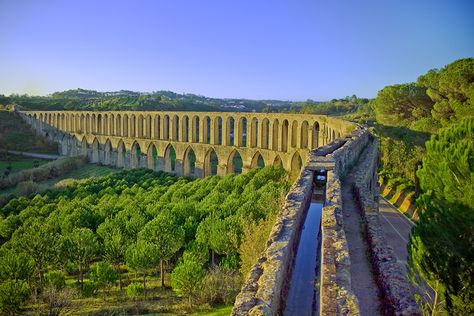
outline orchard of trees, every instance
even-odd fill
[[[241,275],[248,273],[248,266],[240,263],[256,261],[255,256],[264,245],[267,237],[256,240],[245,236],[268,223],[278,210],[288,187],[284,170],[275,166],[252,170],[246,175],[232,175],[192,180],[143,169],[125,171],[101,178],[91,178],[62,189],[51,190],[39,195],[12,199],[0,211],[0,308],[3,313],[15,313],[29,304],[49,306],[50,310],[59,310],[69,299],[100,294],[106,299],[110,287],[117,285],[122,293],[132,298],[146,298],[149,288],[148,279],[152,276],[160,276],[162,286],[169,286],[190,305],[198,302],[231,304],[240,289]],[[129,277],[130,272],[137,276],[132,283]],[[66,285],[65,279],[76,279]]]

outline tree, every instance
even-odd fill
[[[192,308],[192,299],[201,291],[200,286],[205,275],[205,271],[200,263],[190,260],[186,260],[177,265],[174,269],[171,275],[171,283],[173,290],[175,290],[177,294],[186,296],[188,300],[189,307]]]
[[[182,246],[183,246],[185,238],[185,232],[183,228],[179,223],[174,215],[170,212],[165,211],[160,214],[154,219],[147,224],[139,234],[139,239],[147,240],[149,242],[155,245],[160,259],[161,286],[164,287],[164,261],[171,259]]]
[[[436,119],[445,125],[468,116],[474,116],[474,58],[464,58],[456,61],[446,66],[440,70],[431,70],[426,74],[418,78],[418,84],[426,88],[426,92],[434,102],[433,115]]]
[[[27,283],[23,280],[8,280],[1,283],[0,286],[0,310],[5,314],[15,314],[18,310],[22,303],[26,301],[30,294],[29,288]]]
[[[433,102],[426,93],[426,88],[418,85],[415,83],[411,83],[407,84],[398,84],[386,87],[378,92],[375,104],[375,109],[377,121],[389,125],[408,126],[415,121],[421,118],[430,117],[433,106]]]
[[[57,238],[55,234],[49,230],[42,220],[41,218],[32,218],[24,222],[23,227],[15,232],[12,238],[15,244],[15,249],[20,249],[26,252],[35,262],[35,271],[39,277],[39,285],[41,289],[43,285],[44,273],[47,265],[52,262],[55,257]]]
[[[450,315],[466,315],[474,313],[474,249],[472,245],[474,238],[474,154],[474,118],[468,118],[441,131],[438,137],[433,137],[427,144],[427,156],[424,160],[422,169],[418,171],[421,187],[425,193],[418,199],[419,211],[419,219],[412,231],[408,248],[410,255],[409,267],[413,276],[419,275],[431,286],[440,292],[446,303],[445,307]]]
[[[145,295],[146,297],[146,277],[148,270],[156,266],[159,261],[160,261],[159,252],[155,244],[139,239],[136,243],[132,244],[128,249],[126,253],[126,259],[127,265],[138,273],[141,273],[143,278],[143,286]]]
[[[117,227],[110,232],[105,230],[102,237],[104,240],[104,245],[105,259],[109,262],[114,266],[119,278],[119,286],[122,291],[122,276],[120,266],[125,261],[126,247],[126,243],[121,231]]]
[[[464,204],[470,208],[474,208],[474,118],[467,118],[462,120],[458,123],[440,131],[439,136],[434,136],[426,144],[426,157],[423,161],[423,168],[416,173],[420,179],[420,183],[421,187],[424,192],[433,191],[437,197],[442,197],[450,202],[458,202]]]
[[[117,279],[117,275],[113,268],[109,263],[105,262],[98,262],[92,267],[90,275],[90,280],[98,285],[98,287],[104,289],[104,299],[105,301],[107,289],[111,287],[115,283]]]
[[[84,272],[88,270],[90,262],[95,256],[98,250],[98,244],[97,239],[95,235],[90,229],[86,228],[76,228],[68,235],[67,240],[68,249],[69,251],[68,256],[71,261],[78,265],[79,271],[79,278],[81,289],[82,291],[84,284]]]

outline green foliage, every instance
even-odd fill
[[[432,190],[436,196],[442,197],[451,202],[459,202],[474,210],[474,118],[467,118],[462,120],[457,124],[449,126],[445,129],[441,130],[437,136],[433,136],[430,141],[426,143],[427,152],[426,157],[423,161],[423,168],[418,172],[421,188],[426,192]]]
[[[136,298],[140,297],[144,295],[144,288],[142,283],[136,282],[132,282],[134,283],[130,283],[127,287],[127,296],[131,297],[132,298]]]
[[[48,139],[34,134],[29,125],[15,112],[4,111],[0,109],[0,148],[10,150],[43,153],[58,154],[58,145]]]
[[[212,305],[225,304],[231,304],[234,302],[237,295],[240,291],[242,281],[242,277],[236,269],[228,269],[221,266],[214,266],[207,272],[203,281],[202,290],[200,294],[200,299],[204,302],[206,302]]]
[[[415,83],[411,83],[409,84],[399,84],[386,87],[378,92],[375,105],[377,121],[387,125],[402,126],[408,126],[418,119],[429,117],[431,114],[431,110],[433,107],[433,102],[426,93],[426,88],[419,86]]]
[[[418,84],[427,89],[427,95],[435,102],[432,114],[435,119],[445,125],[451,122],[454,122],[465,117],[472,117],[474,114],[474,58],[464,58],[456,61],[448,65],[439,71],[437,70],[431,70],[426,74],[418,78]]]
[[[192,300],[198,295],[201,290],[201,284],[203,279],[205,275],[205,271],[201,264],[197,262],[190,260],[186,260],[177,265],[174,269],[171,275],[171,284],[173,289],[180,295],[188,297],[188,301],[190,306],[192,305]]]
[[[473,245],[474,233],[474,118],[467,118],[447,128],[442,129],[437,137],[433,136],[427,144],[427,152],[426,157],[423,161],[423,168],[417,172],[420,179],[421,187],[425,193],[418,199],[419,211],[419,221],[413,229],[409,245],[410,259],[410,267],[413,274],[422,276],[432,287],[440,285],[442,296],[446,302],[445,307],[450,315],[466,315],[474,313],[474,278],[474,249]]]
[[[65,281],[66,277],[64,273],[60,270],[54,270],[45,274],[45,283],[46,287],[51,287],[57,290],[63,289],[66,285]]]
[[[15,314],[18,310],[21,305],[27,300],[30,294],[28,284],[24,281],[7,280],[7,281],[0,283],[0,311],[6,315],[11,314]]]
[[[239,246],[245,235],[243,227],[265,219],[273,214],[279,209],[282,196],[286,194],[288,186],[283,168],[267,167],[238,176],[212,177],[194,180],[179,178],[166,173],[142,169],[124,171],[98,178],[87,179],[73,183],[58,190],[49,190],[34,197],[12,198],[0,211],[0,263],[13,260],[9,251],[19,254],[18,263],[4,264],[4,270],[11,265],[10,271],[22,272],[17,267],[31,267],[32,271],[25,273],[33,285],[37,285],[38,293],[48,291],[50,301],[58,302],[62,294],[57,291],[49,291],[49,286],[42,288],[45,273],[60,269],[78,278],[84,296],[94,295],[98,291],[100,266],[94,265],[90,275],[90,281],[84,281],[90,265],[99,262],[106,262],[110,274],[131,270],[139,274],[143,281],[143,290],[146,290],[146,277],[157,270],[160,260],[172,270],[176,262],[193,261],[203,267],[209,264],[209,250],[219,251],[215,261],[232,268],[240,264]],[[14,274],[4,273],[1,282],[15,278]],[[214,231],[212,239],[203,234],[208,228]]]
[[[91,271],[89,277],[91,281],[97,283],[100,288],[104,288],[112,286],[117,280],[117,275],[113,268],[109,263],[105,262],[98,262],[92,266]]]
[[[371,110],[367,106],[369,101],[368,99],[360,98],[354,95],[343,99],[334,99],[330,101],[326,102],[317,102],[309,100],[303,103],[300,112],[311,114],[330,115],[338,115],[352,113],[359,111],[363,111],[366,112]]]

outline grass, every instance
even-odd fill
[[[8,150],[13,150],[29,152],[57,154],[58,148],[57,144],[46,139],[46,138],[35,135],[28,124],[16,113],[2,110],[0,110],[0,148]]]
[[[109,175],[120,171],[120,169],[111,168],[111,167],[97,165],[91,164],[87,164],[82,167],[57,178],[47,180],[38,182],[39,187],[40,185],[41,192],[51,188],[60,187],[72,182],[75,180],[80,180],[89,178],[94,177],[99,177]],[[16,187],[8,188],[9,189],[0,190],[0,196],[7,196],[11,194],[20,195]]]
[[[141,282],[142,278],[137,276],[132,271],[122,274],[124,286],[121,293],[118,284],[114,286],[105,293],[100,290],[94,297],[78,297],[72,300],[71,304],[67,309],[66,314],[75,315],[93,315],[97,316],[108,315],[176,315],[213,316],[230,315],[233,305],[212,307],[207,304],[201,305],[194,305],[193,310],[189,310],[187,304],[187,299],[182,297],[177,296],[171,288],[167,287],[170,283],[168,272],[165,276],[165,288],[161,287],[161,280],[159,275],[147,276],[147,298],[140,298],[136,300],[126,296],[126,286],[132,282]],[[77,278],[74,276],[69,276],[66,280],[67,287],[78,288]],[[38,305],[30,304],[22,312],[27,315],[34,314],[38,309]],[[40,307],[44,309],[45,305]]]
[[[35,161],[37,161],[39,165],[42,165],[48,162],[48,160],[18,156],[14,155],[7,155],[9,156],[4,156],[0,157],[0,171],[3,175],[3,173],[10,165],[11,169],[12,167],[11,172],[16,172],[25,169],[29,169],[34,167]]]

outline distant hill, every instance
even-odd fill
[[[15,104],[21,109],[56,110],[147,110],[202,111],[286,111],[300,107],[300,102],[271,100],[227,99],[212,98],[193,94],[180,94],[170,91],[142,92],[137,92],[125,90],[110,92],[99,92],[94,90],[77,89],[60,92],[56,92],[47,96],[38,96],[20,95],[0,96],[0,104]]]

